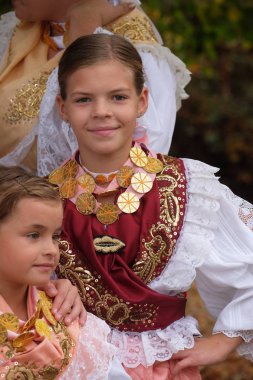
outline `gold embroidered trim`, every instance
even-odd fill
[[[166,186],[159,187],[160,199],[160,220],[152,226],[146,239],[142,241],[142,245],[140,250],[141,256],[131,269],[142,279],[144,283],[148,283],[159,275],[161,271],[161,265],[163,268],[168,259],[172,255],[180,230],[179,222],[181,217],[183,219],[185,203],[185,176],[178,164],[177,160],[167,156],[163,156],[164,168],[157,176],[157,181],[163,182],[168,185]],[[182,196],[178,195],[180,189]]]
[[[115,34],[117,34],[129,39],[134,43],[159,43],[153,29],[151,24],[148,18],[145,14],[138,12],[137,16],[130,14],[120,18],[120,19],[113,23],[106,26],[107,29]]]
[[[50,72],[45,72],[40,74],[38,78],[30,80],[26,84],[16,91],[16,93],[13,98],[11,98],[7,112],[4,116],[5,121],[11,124],[15,124],[23,122],[32,122],[32,119],[38,116],[40,110],[40,106],[41,102],[46,90],[46,86],[47,82]]]
[[[103,284],[100,275],[91,272],[83,267],[77,266],[82,264],[80,261],[76,262],[76,255],[71,251],[68,241],[61,241],[60,246],[61,256],[61,260],[58,266],[58,269],[60,277],[67,278],[78,288],[82,300],[89,308],[89,310],[102,319],[106,320],[111,326],[116,327],[124,324],[123,330],[128,331],[134,330],[134,331],[153,326],[159,307],[152,304],[146,304],[142,306],[135,304],[131,304],[109,292]],[[142,326],[137,325],[133,328],[131,323],[128,327],[127,320],[134,322],[139,322]]]

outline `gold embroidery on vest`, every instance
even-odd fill
[[[129,39],[134,43],[158,43],[158,41],[151,24],[148,18],[143,14],[141,13],[136,16],[128,15],[119,19],[119,20],[113,23],[106,26],[107,29],[115,34],[117,34]]]
[[[143,239],[142,243],[144,247],[142,251],[141,257],[133,266],[133,271],[142,279],[144,283],[148,283],[159,275],[156,267],[172,255],[177,239],[179,232],[180,225],[179,227],[180,216],[183,216],[182,208],[184,208],[185,200],[185,191],[182,192],[182,198],[176,195],[177,193],[177,188],[184,190],[185,185],[181,182],[185,182],[185,177],[177,165],[177,161],[171,157],[163,156],[164,167],[161,173],[157,175],[157,181],[162,181],[167,182],[167,186],[159,187],[160,199],[160,220],[156,224],[152,225],[147,239]],[[167,238],[167,243],[164,239],[165,235]]]
[[[153,326],[159,307],[152,304],[146,304],[142,306],[135,304],[131,304],[112,294],[103,286],[100,275],[94,274],[78,265],[82,263],[76,263],[76,257],[70,248],[68,241],[61,241],[60,245],[61,257],[61,261],[58,266],[60,277],[68,278],[79,289],[79,293],[83,302],[87,304],[87,305],[93,313],[102,319],[106,320],[111,326],[116,327],[122,324],[125,324],[124,330],[133,330],[133,326],[127,326],[127,319],[132,322],[141,323],[145,328]],[[141,326],[135,326],[133,331],[141,330]]]
[[[10,104],[7,112],[4,117],[5,120],[11,124],[16,124],[22,122],[32,122],[33,118],[38,116],[40,110],[40,106],[41,102],[46,90],[46,86],[48,78],[50,72],[41,73],[37,79],[33,79],[29,81],[24,86],[17,90],[13,98],[10,99]]]

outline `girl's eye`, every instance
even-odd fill
[[[91,101],[91,98],[86,97],[82,97],[77,99],[74,101],[77,103],[87,103]]]
[[[116,101],[120,101],[128,99],[127,98],[127,96],[121,95],[115,95],[113,96]]]
[[[27,236],[28,238],[34,240],[39,238],[40,236],[41,235],[37,232],[31,232],[33,233],[29,233]]]

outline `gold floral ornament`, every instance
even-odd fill
[[[70,178],[74,179],[77,173],[78,169],[78,165],[75,160],[70,160],[62,167],[58,168],[54,170],[50,173],[48,178],[49,182],[55,185],[60,185],[64,183],[64,181]]]
[[[146,154],[142,149],[135,146],[130,150],[130,158],[131,160],[136,166],[140,167],[144,167],[146,166],[148,162],[148,158]]]
[[[88,174],[84,174],[77,178],[78,183],[80,186],[85,192],[90,194],[93,193],[94,190],[96,186],[95,180]]]
[[[127,166],[122,166],[116,176],[117,181],[120,186],[124,188],[126,188],[130,185],[131,181],[131,178],[134,173],[134,171],[132,167],[125,165]]]
[[[60,197],[64,199],[68,199],[74,197],[76,193],[77,187],[77,182],[75,179],[71,178],[70,178],[66,180],[65,180],[60,187],[59,190]]]
[[[88,215],[92,214],[95,210],[96,205],[96,201],[95,197],[91,194],[87,193],[83,193],[79,195],[76,201],[76,207],[77,209],[81,214]]]
[[[134,193],[130,192],[124,192],[118,197],[117,204],[120,210],[125,213],[133,213],[139,208],[140,202],[138,198]]]
[[[17,332],[19,328],[19,321],[17,317],[14,314],[10,313],[5,313],[1,315],[0,316],[0,324],[6,328],[8,330],[15,332]]]
[[[51,334],[50,329],[46,322],[42,319],[37,319],[35,323],[35,329],[38,335],[42,337],[47,337],[45,338],[51,339]]]
[[[150,191],[153,185],[153,182],[150,176],[146,173],[137,173],[132,177],[131,182],[132,188],[137,192],[142,194]]]
[[[156,174],[161,172],[164,166],[162,162],[159,159],[151,157],[148,157],[148,161],[145,167],[144,168],[147,172]]]
[[[96,252],[107,254],[108,253],[113,253],[117,252],[121,249],[125,247],[125,243],[118,239],[110,236],[104,235],[106,236],[98,237],[94,238],[93,242]]]
[[[6,376],[6,380],[14,380],[18,379],[31,380],[35,380],[35,377],[32,371],[32,370],[29,369],[23,366],[15,366],[9,370]]]
[[[25,332],[21,334],[18,337],[13,340],[12,344],[14,348],[20,349],[31,343],[35,337],[34,333],[30,332]]]
[[[119,211],[117,206],[111,203],[103,203],[98,209],[96,213],[97,219],[102,223],[108,225],[106,224],[111,224],[115,222],[118,219],[119,215]]]

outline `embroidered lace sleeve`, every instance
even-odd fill
[[[196,284],[200,294],[210,313],[216,320],[213,333],[222,332],[229,336],[241,336],[245,342],[238,348],[238,352],[253,360],[253,312],[252,308],[253,290],[253,237],[252,232],[242,221],[238,215],[243,206],[247,205],[247,210],[252,210],[252,206],[233,195],[227,187],[219,183],[217,178],[213,176],[214,170],[204,164],[190,160],[184,160],[187,168],[189,185],[189,204],[185,226],[189,223],[189,216],[194,224],[201,213],[199,209],[192,207],[192,198],[198,199],[198,203],[194,205],[202,209],[202,197],[204,192],[207,199],[217,205],[212,210],[211,203],[206,212],[202,217],[202,227],[211,227],[212,223],[208,218],[211,212],[215,210],[215,217],[213,227],[213,235],[208,246],[208,251],[203,262],[196,269]],[[205,252],[206,243],[196,238],[199,248]],[[190,248],[190,252],[194,254]]]

